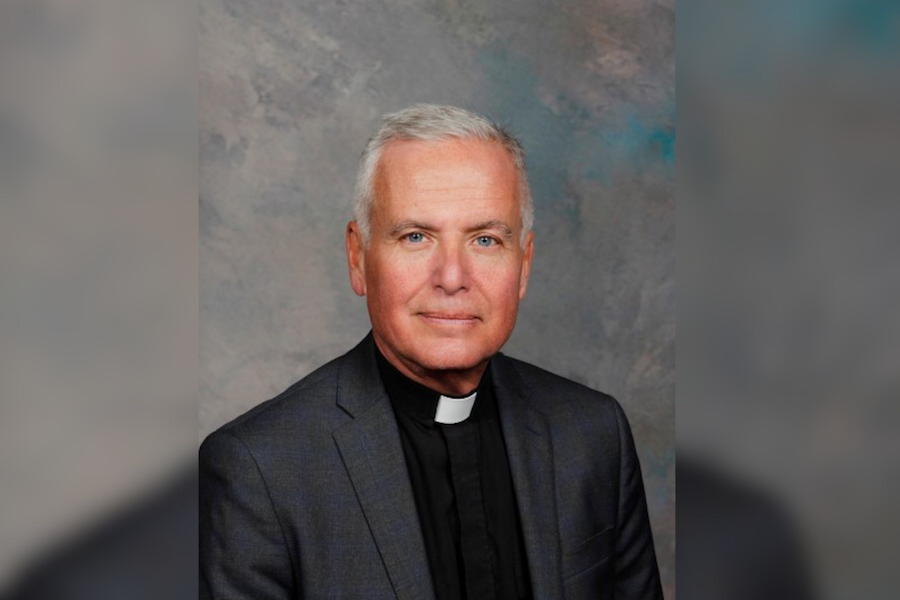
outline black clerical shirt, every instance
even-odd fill
[[[489,366],[478,387],[476,399],[469,418],[457,424],[435,423],[435,416],[440,394],[407,378],[378,353],[378,366],[396,416],[429,562],[437,600],[522,600],[531,598],[526,556],[508,462],[493,390]]]

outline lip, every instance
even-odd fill
[[[418,315],[428,321],[436,324],[449,325],[469,325],[473,324],[479,320],[477,316],[469,314],[459,313],[425,312],[423,312]]]

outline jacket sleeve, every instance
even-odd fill
[[[615,564],[616,582],[615,600],[663,600],[662,592],[650,525],[641,471],[631,431],[626,417],[619,404],[615,403],[619,440],[620,463]]]
[[[227,432],[220,431],[211,435],[200,448],[199,523],[200,599],[221,599],[274,600],[294,597],[292,566],[284,535],[262,473],[251,452],[241,440]]]

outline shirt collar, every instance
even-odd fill
[[[491,383],[490,362],[476,390],[460,398],[442,396],[440,393],[414,381],[403,374],[383,356],[376,346],[376,356],[379,370],[390,400],[395,409],[429,427],[433,426],[438,416],[439,422],[450,424],[462,422],[468,418],[478,419],[482,411],[478,409],[480,403],[476,401],[478,397],[486,397]]]
[[[455,424],[460,423],[468,419],[473,409],[477,395],[477,390],[466,397],[458,398],[441,395],[438,401],[434,419],[436,423],[447,424]]]

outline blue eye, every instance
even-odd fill
[[[424,234],[420,232],[413,232],[406,235],[405,238],[408,242],[417,243],[424,241]]]
[[[477,244],[482,247],[489,247],[495,244],[496,240],[492,237],[488,236],[479,236],[476,241]]]

